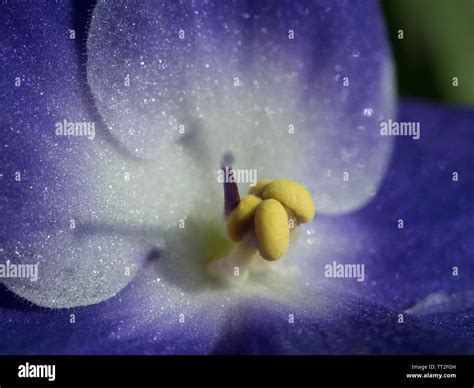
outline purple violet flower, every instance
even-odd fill
[[[0,354],[472,354],[474,350],[474,260],[473,111],[414,101],[397,102],[392,60],[379,4],[374,1],[205,1],[115,2],[98,0],[87,19],[70,2],[33,2],[26,7],[8,2],[0,4],[1,104],[2,114],[0,264],[5,264],[0,291]],[[216,279],[209,276],[204,259],[206,249],[219,247],[223,240],[224,194],[217,173],[226,157],[236,169],[256,173],[259,179],[288,178],[305,184],[317,204],[315,220],[301,227],[286,256],[277,262],[259,261],[235,276],[233,267],[221,269]],[[381,124],[392,122],[419,124],[419,136],[383,136]],[[7,262],[10,268],[37,264],[37,278],[8,276]],[[340,268],[355,270],[353,278],[336,276]],[[240,193],[246,192],[250,182],[239,182]]]

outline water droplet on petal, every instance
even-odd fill
[[[374,110],[371,108],[369,107],[364,109],[363,113],[365,117],[372,117],[374,113]]]

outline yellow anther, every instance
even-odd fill
[[[262,179],[254,186],[249,188],[248,194],[253,194],[253,195],[261,197],[263,191],[270,182],[271,184],[271,180],[267,179]]]
[[[281,203],[274,199],[267,199],[258,205],[255,215],[255,230],[259,252],[261,256],[267,260],[273,261],[282,257],[288,249],[289,243],[289,232],[287,212]]]
[[[279,179],[273,181],[266,186],[262,194],[263,199],[274,199],[294,212],[298,218],[298,222],[307,222],[313,220],[315,213],[315,206],[312,198],[307,189],[298,183],[290,180]]]
[[[237,242],[241,241],[246,233],[253,227],[253,222],[255,213],[258,206],[262,201],[259,197],[252,195],[248,195],[242,198],[236,208],[230,213],[227,223],[227,231],[229,236],[232,241]]]
[[[227,233],[232,241],[241,242],[246,234],[252,233],[251,238],[243,240],[242,244],[247,244],[251,248],[257,248],[260,255],[267,260],[273,261],[283,257],[289,248],[290,234],[300,223],[311,221],[315,213],[315,205],[308,190],[301,185],[291,180],[273,180],[263,179],[249,190],[249,194],[241,200],[237,206],[231,213],[227,221]]]

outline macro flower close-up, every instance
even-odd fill
[[[398,96],[397,73],[381,3],[369,0],[227,1],[86,1],[58,1],[0,4],[1,114],[0,343],[0,354],[147,354],[314,354],[319,355],[474,354],[474,155],[473,108]],[[445,83],[452,83],[457,74],[447,74]]]

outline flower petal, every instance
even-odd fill
[[[0,328],[3,334],[3,339],[0,345],[0,354],[205,354],[210,352],[219,339],[227,309],[216,310],[210,315],[205,298],[191,300],[180,289],[161,288],[160,279],[145,271],[140,274],[120,293],[116,297],[96,305],[57,310],[44,309],[29,305],[8,293],[0,287]]]
[[[463,315],[451,314],[427,317],[408,316],[403,324],[397,323],[398,312],[391,309],[333,288],[313,289],[312,296],[322,302],[317,309],[306,306],[281,304],[255,298],[248,299],[245,304],[219,310],[192,303],[185,307],[179,303],[173,307],[172,303],[150,305],[139,298],[135,287],[140,285],[144,279],[137,279],[115,298],[97,305],[65,310],[48,310],[26,305],[0,289],[0,325],[4,338],[0,346],[0,354],[237,354],[474,354],[474,348],[472,327],[473,311],[466,311]],[[185,314],[181,324],[180,313]]]
[[[118,3],[99,1],[94,11],[88,41],[88,79],[99,110],[112,133],[133,153],[139,156],[159,160],[159,165],[167,168],[173,159],[168,152],[178,142],[185,144],[185,152],[193,157],[191,167],[198,167],[197,171],[216,169],[223,154],[229,150],[235,155],[237,168],[258,170],[260,178],[286,177],[308,184],[316,195],[318,212],[344,212],[363,206],[376,193],[390,156],[392,138],[379,136],[378,123],[393,114],[393,87],[390,57],[377,2],[335,3],[327,1],[271,2],[251,5],[247,2],[197,2],[182,4],[163,2],[158,6],[145,3],[140,7],[128,7]],[[343,181],[343,172],[349,172],[350,180]],[[350,86],[345,86],[345,76]]]
[[[2,4],[0,28],[2,39],[0,46],[3,69],[0,75],[4,87],[0,100],[4,130],[2,137],[2,190],[0,199],[3,213],[0,228],[2,265],[7,259],[16,264],[39,264],[37,283],[26,279],[4,279],[5,283],[10,289],[38,305],[50,307],[68,307],[99,302],[116,294],[130,281],[148,253],[149,245],[130,236],[126,237],[109,230],[96,230],[93,224],[108,212],[108,202],[113,195],[110,184],[100,171],[119,167],[126,158],[108,139],[102,125],[90,108],[85,77],[81,72],[80,42],[70,38],[73,29],[79,39],[81,27],[72,23],[73,6],[68,1],[58,4],[34,4],[26,8],[14,3]],[[56,136],[57,124],[64,121],[95,124],[95,136]]]
[[[414,140],[410,137],[398,139],[393,159],[381,188],[375,199],[365,208],[353,214],[335,217],[317,217],[307,230],[307,236],[298,243],[296,257],[307,256],[312,252],[311,264],[303,269],[313,281],[334,284],[400,311],[441,311],[446,309],[444,301],[449,301],[450,312],[459,311],[472,305],[474,266],[472,259],[473,248],[474,208],[471,201],[474,196],[474,182],[469,169],[474,163],[472,125],[474,111],[412,101],[404,101],[400,108],[399,121],[420,123],[421,135],[420,140]],[[365,264],[365,280],[360,282],[355,279],[325,279],[325,265],[331,265],[334,261],[338,264]]]
[[[366,299],[342,292],[331,287],[313,291],[324,309],[313,309],[296,305],[276,305],[260,300],[253,300],[233,310],[233,319],[229,319],[226,333],[213,353],[222,354],[309,354],[332,355],[425,354],[473,354],[472,326],[466,325],[474,315],[473,309],[466,313],[463,321],[455,314],[450,314],[440,318],[412,316],[406,317],[404,323],[398,323],[398,312],[384,306],[373,303]],[[454,326],[453,321],[458,321],[458,325]]]

